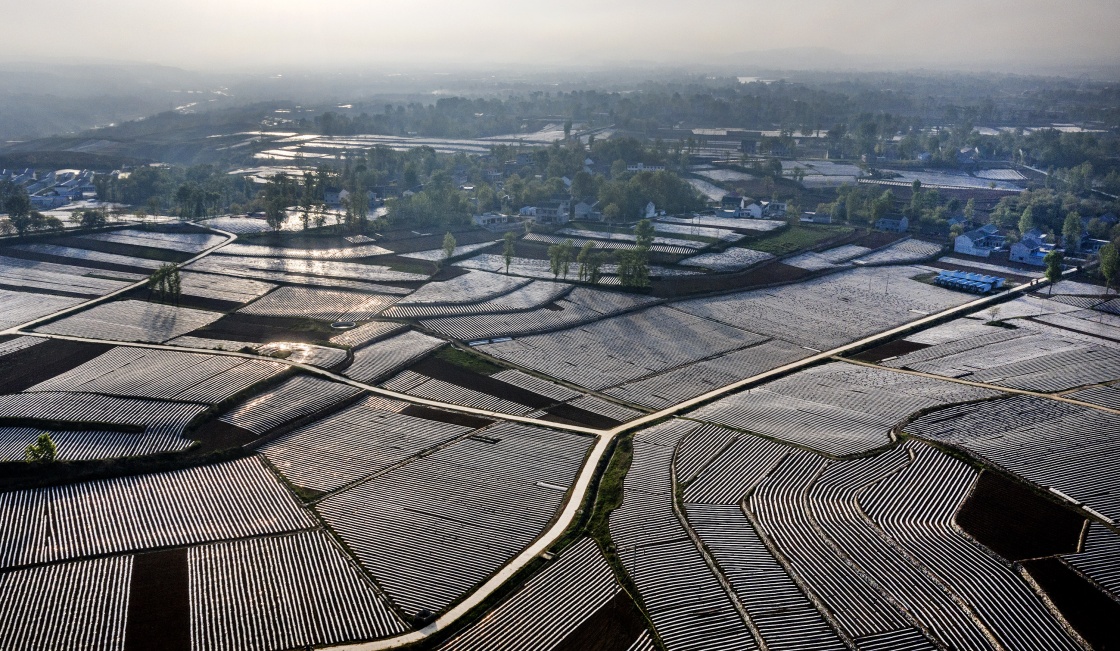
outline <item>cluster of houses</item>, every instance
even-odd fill
[[[954,240],[954,252],[962,254],[987,258],[995,254],[1007,253],[1008,261],[1035,266],[1044,266],[1046,255],[1058,248],[1048,233],[1036,228],[1022,234],[1018,241],[1012,243],[1008,246],[1009,238],[1000,232],[997,226],[989,223],[958,235]],[[1095,255],[1107,241],[1093,238],[1085,234],[1078,243],[1077,252],[1081,254]]]
[[[7,181],[25,188],[30,198],[32,206],[35,210],[48,210],[60,207],[83,199],[96,197],[97,191],[93,181],[95,172],[88,170],[67,169],[45,172],[41,172],[31,169],[2,169],[0,173],[0,181]]]

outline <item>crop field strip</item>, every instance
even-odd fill
[[[330,338],[332,344],[354,348],[358,348],[367,344],[398,333],[406,329],[406,325],[390,322],[374,322],[366,323]]]
[[[733,327],[696,317],[662,306],[654,306],[640,311],[553,333],[527,337],[479,347],[483,352],[508,362],[594,390],[598,390],[763,341],[764,337]]]
[[[1095,386],[1070,393],[1065,394],[1065,397],[1118,410],[1120,410],[1120,387],[1116,386]]]
[[[716,357],[680,366],[676,368],[602,390],[606,394],[633,403],[656,409],[665,408],[733,383],[745,377],[750,377],[808,356],[812,353],[797,345],[776,339],[772,339],[755,345],[725,353]]]
[[[1079,553],[1063,556],[1063,560],[1074,569],[1088,577],[1101,587],[1110,592],[1113,598],[1120,598],[1120,564],[1116,563],[1120,555],[1120,535],[1098,523],[1090,523],[1086,536],[1083,551]]]
[[[266,356],[282,356],[288,362],[315,366],[326,369],[331,369],[343,363],[347,357],[347,352],[339,348],[300,343],[274,342],[257,347],[257,353]]]
[[[902,266],[853,269],[796,284],[674,303],[676,309],[819,350],[829,350],[873,333],[884,331],[971,300],[969,295],[918,282],[908,278],[921,272],[920,268]]]
[[[118,556],[3,572],[0,572],[0,616],[0,649],[94,649],[108,651],[123,651],[132,562],[132,556]]]
[[[566,239],[581,240],[595,240],[620,243],[636,244],[637,238],[635,234],[621,233],[569,228],[565,228],[558,231],[558,235],[566,236]],[[686,239],[657,237],[653,237],[652,245],[663,245],[688,249],[690,253],[708,246],[706,242]],[[562,242],[564,238],[557,238],[554,243]],[[526,239],[531,239],[527,235]]]
[[[214,339],[184,335],[172,339],[166,342],[167,345],[185,348],[190,348],[208,350],[219,350],[233,352],[239,352],[246,348],[251,348],[257,344],[241,341]]]
[[[506,369],[489,377],[519,387],[558,401],[565,401],[579,398],[584,394],[550,381],[527,374],[515,369]]]
[[[532,411],[531,407],[482,392],[406,370],[382,385],[384,388],[423,398],[502,413],[517,415],[525,415]]]
[[[870,580],[861,567],[838,549],[834,541],[824,537],[812,518],[812,505],[807,492],[828,463],[814,454],[799,452],[788,456],[772,474],[763,481],[749,499],[749,508],[753,522],[781,555],[801,582],[823,603],[848,637],[857,639],[877,636],[905,630],[918,631],[914,623],[893,600],[890,591]],[[904,564],[896,559],[890,569],[906,568]],[[987,648],[981,638],[980,646],[973,645],[965,648]]]
[[[11,291],[0,289],[0,328],[5,329],[12,328],[57,311],[80,304],[88,299],[53,296],[33,293]]]
[[[86,234],[79,236],[83,239],[97,240],[135,246],[164,249],[188,253],[197,253],[217,245],[226,240],[226,237],[209,233],[166,233],[151,231],[130,229],[107,232]]]
[[[329,537],[319,530],[285,535],[240,540],[193,547],[189,550],[191,649],[224,651],[288,649],[384,637],[405,631],[405,626],[378,593],[375,586]]]
[[[564,237],[556,235],[548,235],[532,233],[525,236],[523,240],[547,244],[559,244],[570,240],[575,248],[581,248],[584,244],[589,242],[594,244],[596,248],[603,250],[633,250],[637,248],[636,242],[592,239],[575,237]],[[679,241],[680,242],[688,242],[688,245],[676,244],[666,244],[654,243],[649,246],[649,251],[674,255],[690,255],[703,248],[704,244],[699,242]]]
[[[75,266],[0,256],[0,283],[12,287],[63,292],[93,297],[110,293],[144,278],[143,275],[123,272],[98,270]]]
[[[622,422],[626,422],[644,415],[644,413],[630,408],[607,401],[592,395],[584,395],[584,396],[570,401],[566,404]]]
[[[38,326],[37,330],[44,333],[109,340],[160,343],[206,326],[222,317],[221,313],[132,300],[126,300],[102,304],[45,325]]]
[[[287,369],[285,365],[263,360],[139,348],[117,347],[88,362],[29,388],[26,392],[65,391],[195,402],[211,404],[219,402]]]
[[[562,552],[557,560],[469,629],[440,647],[439,651],[551,651],[582,623],[621,592],[612,571],[592,539],[584,539]]]
[[[731,271],[738,271],[775,257],[773,254],[740,247],[729,247],[722,252],[710,252],[692,256],[679,261],[680,265],[706,268],[716,272]]]
[[[1090,408],[1029,396],[1014,396],[978,404],[950,407],[922,416],[904,428],[911,434],[964,449],[989,462],[1042,487],[1055,489],[1116,521],[1120,521],[1120,494],[1115,481],[1115,467],[1120,448],[1120,416]]]
[[[26,446],[36,442],[42,432],[49,433],[57,449],[57,461],[100,459],[140,456],[162,452],[180,451],[192,445],[193,441],[170,434],[145,434],[107,430],[55,430],[39,427],[18,427],[0,426],[0,462],[24,460]]]
[[[246,244],[238,242],[229,245],[221,249],[221,254],[226,256],[267,257],[322,260],[338,260],[353,259],[390,254],[390,250],[375,244],[364,244],[345,247],[317,249],[313,248],[296,248]]]
[[[916,452],[916,461],[905,469],[873,487],[858,500],[866,516],[873,521],[909,555],[925,566],[926,571],[946,585],[971,607],[999,642],[1007,648],[1079,649],[1079,645],[1072,641],[1047,608],[1022,577],[979,545],[959,532],[953,523],[953,517],[975,480],[977,472],[965,464],[926,446],[907,444],[906,449]]]
[[[701,226],[716,229],[729,229],[741,231],[766,232],[779,229],[787,223],[781,220],[763,220],[740,218],[726,218],[707,215],[701,215],[697,218],[664,216],[656,218],[658,224],[684,225],[690,228],[697,223]],[[693,233],[689,229],[688,233]]]
[[[906,239],[890,245],[883,249],[866,254],[851,261],[859,265],[905,264],[921,262],[939,253],[942,249],[942,245],[915,239]]]
[[[381,314],[386,318],[423,318],[447,316],[457,316],[479,314],[494,314],[532,310],[560,299],[572,291],[573,286],[569,284],[544,281],[532,281],[524,286],[498,297],[472,304],[438,305],[394,305]]]
[[[430,261],[434,262],[444,259],[446,255],[443,249],[432,249],[406,253],[401,253],[401,257]],[[499,241],[497,240],[471,244],[457,245],[452,252],[452,257],[458,257],[491,247]]]
[[[515,424],[500,424],[318,502],[316,509],[399,606],[413,614],[424,608],[441,611],[504,564],[539,535],[563,503],[566,492],[579,471],[591,442],[589,438]]]
[[[1025,324],[1016,330],[1004,330],[935,345],[883,362],[887,366],[1025,390],[1043,392],[1059,391],[1078,386],[1120,379],[1120,344],[1073,333],[1047,329],[1043,326]]]
[[[942,644],[955,649],[989,649],[992,645],[972,618],[954,599],[947,587],[938,583],[897,550],[865,516],[858,503],[859,496],[871,486],[906,468],[912,462],[906,450],[897,448],[888,453],[872,458],[828,465],[812,482],[806,501],[812,520],[827,539],[862,575],[910,613]],[[877,635],[888,635],[888,630]]]
[[[655,232],[662,233],[689,235],[712,238],[725,242],[736,242],[745,236],[736,230],[707,226],[700,226],[692,224],[684,224],[668,223],[664,221],[655,221],[653,224]]]
[[[889,429],[918,409],[997,396],[994,391],[866,367],[834,362],[826,365],[809,368],[794,374],[718,400],[692,413],[690,417],[771,437],[810,448],[834,456],[842,456],[866,452],[889,444]]]
[[[549,260],[518,257],[513,257],[509,269],[510,274],[534,279],[559,280],[570,278],[578,278],[578,263],[569,263],[568,273],[565,277],[563,273],[559,279],[551,272]],[[455,266],[471,270],[481,271],[496,274],[505,272],[506,268],[504,256],[496,254],[480,254],[471,258],[456,262]],[[599,285],[620,285],[620,281],[617,277],[617,265],[604,264],[600,269],[603,276],[599,280]],[[654,275],[654,267],[651,267],[651,275]]]
[[[373,382],[444,346],[448,342],[414,331],[410,330],[363,347],[353,352],[353,363],[342,372],[349,378],[363,382]]]
[[[246,268],[229,264],[211,264],[209,256],[191,265],[190,272],[205,273],[239,279],[253,279],[275,283],[284,283],[293,285],[362,291],[399,295],[407,295],[411,290],[379,283],[320,276],[294,274],[281,271],[272,271]]]
[[[395,296],[374,294],[365,294],[352,291],[286,286],[279,288],[250,304],[239,309],[237,313],[258,316],[283,317],[295,317],[335,321],[365,321],[375,317],[398,300]]]
[[[361,390],[352,386],[307,375],[298,375],[284,381],[279,385],[259,395],[246,399],[223,414],[219,420],[260,435],[285,423],[314,414],[357,395]]]
[[[426,328],[454,338],[466,341],[506,336],[525,335],[551,330],[575,326],[639,307],[656,299],[647,298],[577,287],[564,297],[546,306],[531,311],[506,314],[485,314],[466,316],[425,319],[420,323]]]
[[[273,284],[256,280],[191,272],[184,272],[180,274],[181,288],[183,295],[240,303],[246,303],[266,294],[276,288]]]
[[[319,491],[332,491],[405,460],[417,453],[470,432],[473,428],[428,420],[401,414],[407,403],[369,396],[352,406],[286,434],[262,446],[260,450],[278,470],[294,484]]]
[[[65,258],[80,266],[82,262],[106,263],[135,268],[139,269],[154,270],[161,266],[164,262],[145,258],[114,254],[72,247],[49,244],[19,244],[11,247],[12,249],[30,253]]]
[[[420,274],[396,271],[384,265],[372,265],[326,260],[240,256],[229,256],[218,253],[192,264],[189,268],[201,267],[213,264],[230,270],[243,269],[279,272],[287,274],[315,276],[377,282],[426,281],[428,276]]]
[[[849,265],[852,259],[868,254],[871,250],[866,247],[849,244],[818,252],[808,252],[783,259],[782,262],[788,265],[812,271],[837,268],[843,266]]]
[[[257,456],[235,461],[168,472],[93,481],[47,488],[12,491],[0,494],[0,567],[13,567],[174,545],[182,545],[312,528],[316,521],[302,509]]]
[[[774,651],[801,651],[839,650],[847,648],[813,604],[770,553],[738,506],[688,504],[686,508],[690,524],[703,541],[720,567],[768,648]]]
[[[1089,310],[1081,310],[1076,312],[1060,314],[1046,314],[1034,318],[1035,321],[1040,322],[1063,329],[1075,331],[1082,334],[1106,338],[1114,345],[1120,342],[1120,319],[1113,315],[1107,315],[1101,312]],[[1110,319],[1105,320],[1106,315]]]
[[[632,466],[624,481],[623,502],[610,516],[610,534],[626,571],[635,583],[660,638],[668,649],[758,649],[754,637],[676,516],[672,504],[672,460],[674,447],[680,439],[700,425],[689,421],[673,420],[635,434]]]
[[[399,302],[400,306],[472,304],[491,300],[526,286],[534,281],[530,279],[475,270],[468,270],[467,272],[450,280],[427,283]]]
[[[185,426],[206,409],[206,405],[183,402],[172,402],[142,398],[130,398],[82,393],[60,392],[38,392],[0,395],[0,418],[27,419],[60,422],[72,422],[87,426],[91,423],[145,427],[143,436],[154,437],[161,440],[178,438]]]
[[[5,341],[0,341],[0,357],[23,350],[48,341],[46,338],[40,337],[22,335]]]

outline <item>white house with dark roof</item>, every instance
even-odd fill
[[[964,233],[956,237],[954,241],[954,251],[960,254],[989,257],[993,250],[998,250],[1006,244],[1006,237],[1000,234],[997,226],[993,224],[988,224]]]

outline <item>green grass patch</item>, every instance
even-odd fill
[[[745,244],[749,248],[778,256],[810,248],[824,241],[853,233],[854,228],[841,226],[799,225],[784,229],[775,234],[763,237]]]
[[[609,514],[621,505],[623,500],[623,483],[633,460],[633,433],[627,433],[618,439],[609,463],[600,480],[592,514],[588,527],[588,533],[606,548],[612,544],[609,529]]]
[[[434,355],[437,358],[467,369],[476,373],[489,376],[505,370],[505,368],[483,357],[468,351],[452,346],[445,346]]]

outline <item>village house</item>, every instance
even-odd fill
[[[954,241],[954,251],[961,254],[985,257],[989,257],[992,251],[999,250],[1006,244],[1006,237],[1000,234],[996,225],[988,224],[957,236]]]
[[[1047,254],[1055,249],[1055,245],[1047,241],[1050,237],[1036,228],[1025,233],[1020,240],[1011,246],[1009,259],[1013,262],[1017,262],[1034,266],[1045,266],[1044,259]]]

